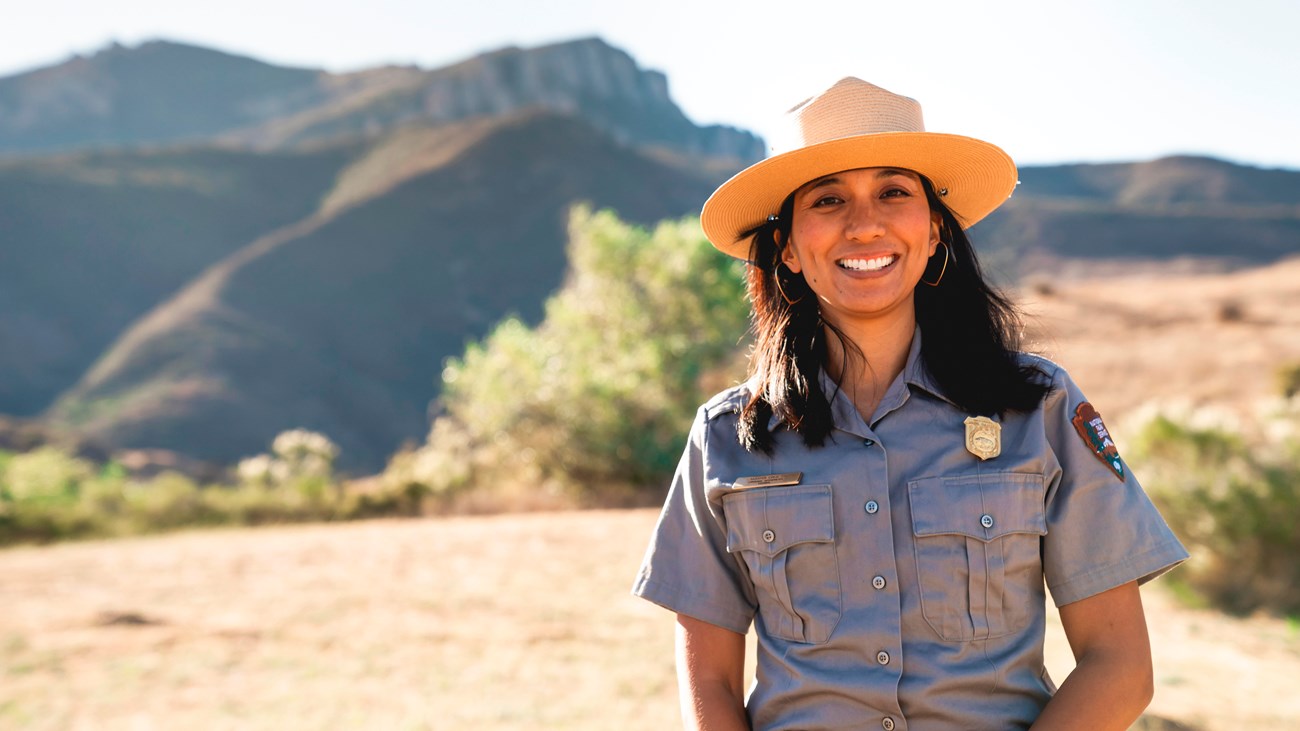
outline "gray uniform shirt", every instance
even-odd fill
[[[1028,728],[1055,690],[1043,664],[1045,583],[1058,607],[1135,580],[1146,582],[1188,557],[1110,443],[1104,426],[1064,370],[1044,359],[1022,356],[1051,380],[1050,391],[1037,410],[1000,419],[1000,455],[983,461],[966,449],[965,413],[949,401],[921,364],[919,330],[902,373],[888,390],[868,425],[825,375],[822,383],[832,400],[834,431],[825,446],[809,449],[793,431],[777,429],[772,456],[748,452],[737,443],[736,416],[751,393],[746,385],[723,392],[700,408],[633,592],[671,610],[744,634],[753,621],[758,637],[757,676],[746,705],[754,729],[873,729],[918,731]],[[801,472],[796,485],[741,488],[739,478]]]

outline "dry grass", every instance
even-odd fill
[[[1192,406],[1213,405],[1244,419],[1251,418],[1253,403],[1278,393],[1277,369],[1286,364],[1300,362],[1300,258],[1270,266],[1227,274],[1146,275],[1054,284],[1048,292],[1032,289],[1024,294],[1030,345],[1068,368],[1079,385],[1122,437],[1124,417],[1147,403],[1183,401]]]
[[[189,533],[162,537],[17,549],[0,552],[6,610],[0,617],[0,727],[40,729],[311,729],[354,728],[403,729],[610,728],[612,721],[625,728],[665,728],[675,719],[669,624],[665,614],[628,596],[628,588],[653,516],[645,511],[462,518]]]
[[[194,532],[169,536],[0,551],[6,610],[0,617],[0,728],[47,729],[661,729],[677,727],[669,613],[627,595],[656,511],[638,510],[493,516]],[[1156,657],[1158,686],[1153,712],[1204,729],[1287,729],[1300,724],[1300,701],[1290,684],[1300,675],[1300,635],[1279,620],[1238,620],[1179,606],[1158,589],[1146,591]],[[1069,654],[1056,623],[1049,638],[1049,666],[1059,679],[1069,670]]]

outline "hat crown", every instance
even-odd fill
[[[789,129],[782,149],[774,150],[776,154],[832,140],[863,135],[896,132],[925,132],[921,106],[916,100],[896,94],[855,77],[845,77],[822,93],[805,100],[790,110],[786,116]]]

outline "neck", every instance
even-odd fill
[[[868,423],[885,392],[905,367],[916,325],[914,311],[908,311],[906,317],[894,318],[885,322],[874,322],[837,324],[837,328],[846,342],[842,343],[831,331],[826,333],[828,372],[839,377],[839,385],[851,399],[864,420]]]

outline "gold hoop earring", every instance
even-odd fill
[[[950,251],[950,246],[941,240],[938,243],[944,246],[945,256],[939,275],[933,282],[927,281],[922,277],[920,281],[925,284],[932,287],[937,287],[943,279],[949,261]]]
[[[806,295],[802,296],[797,300],[791,300],[783,290],[781,283],[781,277],[779,272],[780,264],[774,272],[774,281],[778,292],[788,305],[792,306],[797,304],[803,300]]]

